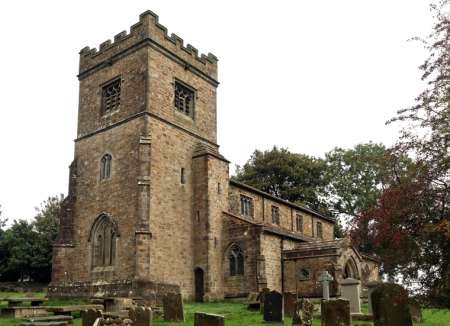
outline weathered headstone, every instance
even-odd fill
[[[256,292],[251,292],[248,294],[247,301],[247,305],[248,309],[253,310],[259,310],[260,306],[260,301],[259,303],[258,296],[259,294]]]
[[[224,316],[199,312],[195,312],[194,317],[194,326],[224,326]]]
[[[319,278],[319,281],[322,283],[323,297],[324,300],[329,300],[329,282],[333,281],[334,280],[332,276],[332,275],[329,274],[328,271],[323,271]]]
[[[340,299],[335,300],[323,300],[321,304],[321,314],[322,326],[351,326],[350,304],[348,300]]]
[[[272,291],[266,295],[264,302],[264,321],[269,322],[282,322],[284,318],[283,303],[283,297],[278,291]]]
[[[408,293],[403,287],[397,284],[385,283],[386,284],[381,284],[375,288],[371,295],[374,321],[374,326],[411,326],[413,325],[408,303]]]
[[[366,284],[368,291],[368,313],[371,314],[373,313],[372,305],[372,301],[371,296],[374,290],[377,286],[381,284],[382,283],[375,281],[371,281],[373,282],[369,282]]]
[[[151,308],[138,306],[139,307],[132,308],[128,311],[129,317],[129,319],[133,322],[133,326],[151,326],[152,324],[153,316]]]
[[[102,312],[99,310],[91,309],[87,309],[89,310],[82,310],[81,313],[82,322],[82,326],[91,326],[95,323],[96,319],[101,318],[102,316]]]
[[[292,321],[292,325],[308,326],[312,326],[314,307],[314,305],[307,299],[301,298],[297,303],[296,307]]]
[[[422,310],[420,304],[420,303],[414,300],[410,300],[409,304],[409,308],[411,316],[413,323],[422,323],[423,321]]]
[[[164,320],[174,322],[184,322],[184,317],[183,304],[181,294],[169,293],[164,296],[163,300]]]
[[[110,312],[114,312],[128,309],[132,307],[133,307],[133,299],[131,298],[122,297],[118,297],[116,298],[108,298],[104,299],[105,309],[105,311]]]
[[[263,313],[264,313],[264,304],[265,298],[268,293],[270,293],[270,289],[268,288],[263,288],[260,292],[258,296],[258,298],[260,302],[260,312]]]
[[[358,280],[352,278],[348,278],[346,279],[345,279],[340,282],[341,288],[341,296],[345,299],[349,300],[350,304],[350,312],[353,313],[360,314],[361,312],[360,293],[360,286],[361,282]]]
[[[297,295],[296,293],[286,292],[283,294],[284,300],[284,312],[286,316],[288,316],[292,317],[294,314],[296,308],[297,302]]]

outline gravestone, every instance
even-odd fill
[[[296,308],[294,313],[292,321],[292,325],[308,326],[312,326],[314,307],[314,305],[307,299],[303,298],[298,301],[297,302]]]
[[[286,316],[292,317],[294,314],[296,309],[297,303],[297,294],[295,293],[290,292],[286,292],[283,294],[284,300],[284,312]]]
[[[102,312],[99,310],[91,309],[87,309],[89,310],[82,310],[81,313],[82,322],[82,326],[91,326],[95,323],[96,319],[101,318],[102,316]]]
[[[152,326],[153,316],[151,308],[138,306],[138,307],[133,308],[129,309],[128,313],[129,315],[129,319],[133,322],[133,326]]]
[[[247,306],[249,310],[259,310],[260,308],[260,303],[258,299],[259,293],[255,292],[251,292],[248,294],[247,301]]]
[[[269,322],[283,322],[284,317],[283,304],[283,297],[278,291],[272,291],[265,296],[264,305],[264,321]]]
[[[118,297],[116,298],[105,298],[104,301],[105,307],[105,311],[110,312],[114,312],[128,309],[132,307],[133,307],[133,299],[131,298],[122,297]]]
[[[414,300],[410,300],[409,304],[409,308],[411,316],[413,323],[423,323],[423,319],[421,307],[419,303],[420,302],[418,302]]]
[[[403,287],[397,284],[385,283],[386,284],[381,284],[375,288],[371,295],[374,321],[374,326],[411,326],[413,325],[408,303],[408,293]]]
[[[345,279],[340,282],[341,288],[341,296],[345,299],[349,300],[350,304],[350,312],[353,313],[359,314],[361,313],[360,292],[360,286],[361,282],[358,280],[352,278],[348,278],[346,279]]]
[[[164,320],[174,322],[184,322],[184,317],[183,304],[181,294],[169,293],[164,296],[163,300]]]
[[[350,304],[348,300],[340,299],[335,300],[322,300],[321,307],[321,314],[322,326],[351,326]]]
[[[334,280],[332,276],[332,275],[329,274],[328,271],[323,271],[320,276],[318,280],[322,283],[323,297],[324,300],[329,300],[329,282],[333,281]]]
[[[224,326],[224,316],[199,312],[195,312],[194,317],[194,326]]]
[[[260,313],[264,313],[264,304],[265,298],[268,293],[270,293],[270,289],[268,288],[263,288],[260,292],[258,298],[260,302]]]
[[[371,281],[373,282],[369,282],[366,284],[368,291],[368,313],[371,314],[373,313],[372,305],[372,301],[371,297],[372,293],[377,286],[381,284],[382,283],[375,281]]]

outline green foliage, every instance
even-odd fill
[[[360,220],[364,223],[372,225],[369,232],[384,263],[384,270],[392,274],[400,273],[404,282],[414,282],[434,304],[444,304],[448,300],[450,273],[450,157],[449,153],[450,139],[450,22],[448,14],[450,2],[445,0],[431,6],[435,16],[435,23],[432,33],[425,39],[421,39],[429,52],[429,57],[420,68],[423,72],[422,79],[427,82],[426,88],[417,98],[414,106],[399,111],[396,117],[387,123],[399,122],[403,126],[400,139],[391,151],[391,156],[395,158],[392,171],[399,171],[400,157],[410,156],[414,162],[408,166],[403,175],[397,175],[387,180],[386,185],[377,203],[363,213]]]
[[[243,167],[237,167],[235,179],[273,195],[298,204],[305,205],[322,213],[326,212],[326,206],[320,195],[325,187],[324,171],[326,167],[325,162],[321,159],[301,154],[292,153],[286,149],[274,147],[270,150],[263,151],[255,150],[250,159],[245,163]]]
[[[49,282],[51,275],[52,245],[55,240],[58,233],[59,221],[59,211],[63,196],[58,196],[50,197],[37,208],[37,213],[32,222],[24,220],[15,220],[10,228],[6,230],[0,230],[0,281],[21,281],[30,280],[40,282]]]

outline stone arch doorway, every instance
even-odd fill
[[[204,270],[198,267],[194,270],[195,286],[195,301],[198,302],[203,302],[203,298],[205,293],[204,286]]]

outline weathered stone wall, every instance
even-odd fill
[[[275,235],[267,234],[267,233],[262,236],[262,240],[261,247],[262,254],[265,258],[265,266],[267,282],[267,288],[281,292],[282,283],[281,285],[281,261],[282,241],[280,237]]]
[[[79,138],[95,131],[109,126],[146,110],[146,96],[148,60],[148,50],[143,48],[119,60],[113,64],[85,77],[80,79],[78,121],[78,128],[77,137]],[[102,86],[117,77],[121,77],[120,108],[111,112],[106,114],[102,114]]]
[[[297,292],[300,296],[313,297],[322,297],[322,287],[319,278],[322,271],[327,270],[334,276],[333,268],[336,261],[335,257],[312,257],[299,260],[284,260],[284,284],[286,292]],[[298,276],[303,268],[309,272],[309,278],[300,280]],[[330,294],[335,296],[336,290],[336,286],[332,286]]]
[[[223,269],[222,273],[224,278],[224,293],[226,297],[244,297],[250,292],[258,292],[257,280],[258,274],[258,267],[257,260],[260,255],[260,245],[261,229],[246,222],[231,218],[225,215],[224,234]],[[244,253],[244,275],[240,275],[230,276],[229,251],[233,244],[238,244]]]
[[[75,155],[77,162],[77,197],[74,207],[74,222],[75,238],[73,254],[66,263],[67,278],[71,280],[86,281],[91,279],[91,248],[92,244],[89,240],[89,233],[96,218],[102,213],[108,213],[118,225],[119,234],[116,244],[116,257],[112,275],[108,278],[117,279],[128,279],[134,277],[134,233],[136,225],[137,180],[138,174],[137,168],[139,135],[136,131],[140,129],[143,123],[142,119],[136,119],[127,123],[101,132],[92,137],[85,138],[76,142]],[[112,170],[110,179],[100,180],[100,160],[105,153],[109,153],[112,157]]]
[[[313,238],[317,237],[316,231],[317,229],[317,222],[321,222],[323,231],[323,240],[334,240],[334,223],[319,217],[315,216],[310,213],[296,209],[280,201],[275,201],[256,192],[251,190],[247,187],[241,187],[235,183],[230,184],[229,201],[229,211],[234,214],[258,223],[263,223],[275,227],[291,231],[297,234]],[[241,215],[240,200],[240,194],[247,196],[253,200],[253,217],[250,217]],[[280,216],[280,225],[274,224],[272,220],[272,206],[275,206],[279,208]],[[303,217],[303,232],[298,231],[296,227],[296,219],[297,213]]]
[[[186,69],[184,66],[155,50],[151,49],[149,52],[149,83],[148,87],[149,95],[149,111],[161,119],[180,127],[184,128],[198,137],[202,137],[213,144],[217,141],[216,129],[216,86],[210,82]],[[174,108],[174,86],[175,80],[180,80],[195,90],[195,106],[193,119],[185,114],[180,112]]]

